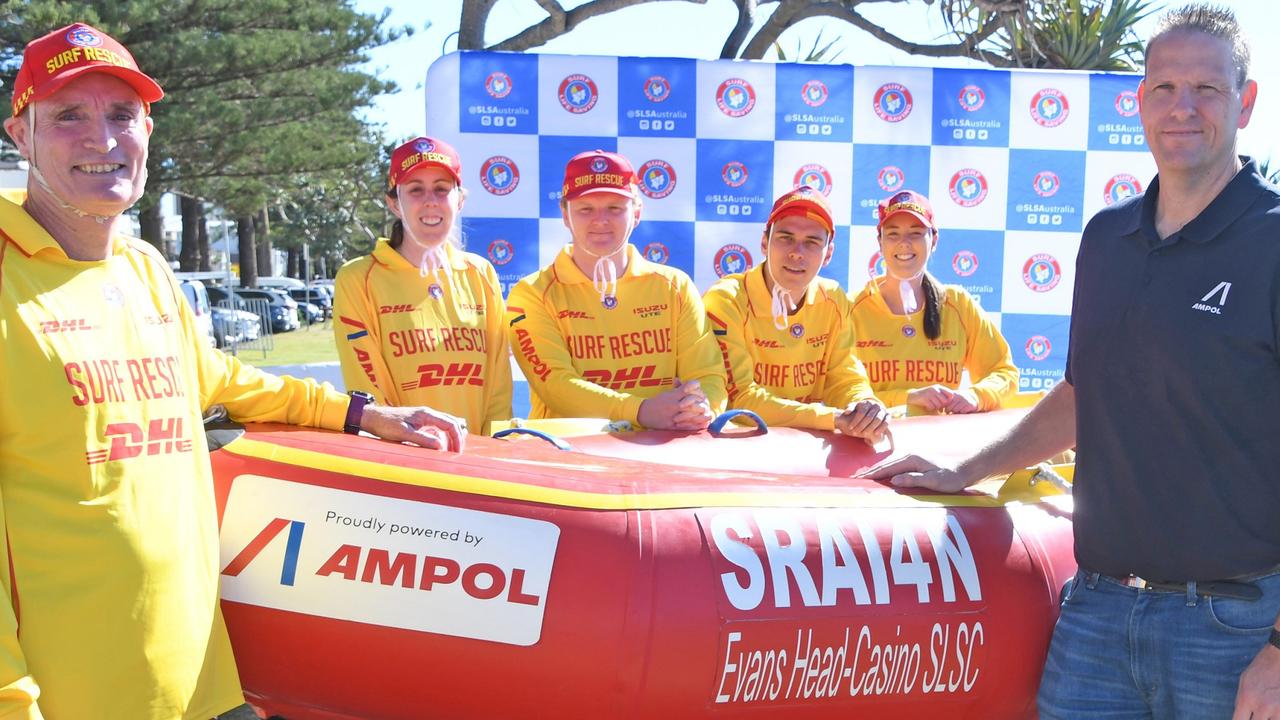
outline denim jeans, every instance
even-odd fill
[[[1233,711],[1239,676],[1267,642],[1269,632],[1280,611],[1280,572],[1251,580],[1263,590],[1263,598],[1253,601],[1130,588],[1104,576],[1081,571],[1064,587],[1064,597],[1043,672],[1037,703],[1041,720],[1092,719],[1229,720]]]

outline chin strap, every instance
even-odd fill
[[[596,258],[592,274],[593,287],[600,295],[601,302],[605,303],[609,297],[617,298],[617,268],[611,258],[626,250],[634,226],[628,219],[628,227],[623,240],[616,249],[606,254],[600,255],[588,249],[585,245],[579,248],[588,255]],[[573,225],[572,214],[568,215],[571,234],[576,235],[576,230]]]
[[[108,216],[92,214],[70,204],[52,189],[39,169],[36,160],[36,141],[35,120],[37,103],[33,102],[28,106],[29,117],[28,133],[31,156],[28,160],[29,174],[58,204],[61,208],[68,211],[81,218],[91,218],[99,224],[105,224],[115,220],[117,216]],[[108,152],[118,144],[115,137],[108,140]]]
[[[918,304],[915,292],[910,281],[905,279],[899,281],[899,291],[903,309],[905,314],[914,314],[918,309]]]

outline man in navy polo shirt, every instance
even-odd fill
[[[1145,79],[1139,89],[1141,120],[1159,173],[1145,194],[1103,210],[1086,226],[1079,251],[1067,375],[1008,436],[954,467],[941,467],[913,456],[872,469],[871,477],[892,479],[893,484],[956,491],[994,474],[1010,472],[1072,447],[1077,447],[1074,526],[1079,573],[1068,585],[1041,682],[1039,707],[1041,718],[1280,718],[1280,631],[1273,630],[1280,610],[1280,444],[1273,435],[1280,424],[1280,191],[1261,177],[1254,161],[1236,156],[1236,132],[1249,122],[1258,87],[1248,76],[1249,51],[1230,10],[1194,4],[1166,14],[1147,44]]]

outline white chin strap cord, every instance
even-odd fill
[[[448,282],[448,274],[442,271],[448,263],[444,244],[448,239],[432,247],[418,238],[414,228],[414,223],[401,220],[405,233],[414,244],[423,249],[423,253],[418,266],[420,277],[424,278],[433,277],[436,283],[441,285]],[[398,200],[399,187],[396,191]]]
[[[794,311],[797,306],[790,291],[782,286],[773,274],[767,259],[768,255],[766,251],[766,260],[764,264],[764,269],[772,286],[771,297],[771,310],[772,318],[775,328],[779,330],[786,330],[788,326],[788,320],[790,313]],[[769,245],[772,247],[773,229],[772,226],[769,230]]]
[[[626,233],[623,240],[616,249],[603,255],[593,252],[584,245],[579,249],[596,259],[593,269],[592,279],[594,288],[600,295],[601,303],[605,302],[608,297],[617,297],[617,268],[611,258],[626,250],[634,225],[629,217]],[[568,214],[571,234],[576,235],[577,231],[573,224],[572,213]]]
[[[37,103],[33,102],[28,106],[28,133],[31,158],[28,158],[29,174],[58,204],[61,208],[83,218],[91,218],[101,225],[114,221],[116,216],[108,216],[92,214],[72,205],[52,189],[38,167],[36,159],[36,133],[35,128]],[[113,137],[108,140],[107,148],[108,152],[116,147],[118,141]]]

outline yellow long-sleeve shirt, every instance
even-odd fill
[[[532,418],[571,417],[598,417],[635,422],[642,401],[673,388],[675,379],[699,381],[714,413],[723,411],[726,399],[721,357],[705,316],[702,302],[690,278],[679,270],[649,262],[631,246],[627,247],[627,269],[618,279],[616,307],[605,308],[592,282],[575,264],[567,247],[550,266],[521,280],[511,289],[507,310],[509,338],[518,363],[531,385]]]
[[[959,286],[944,284],[941,313],[941,334],[932,341],[924,333],[924,308],[908,316],[893,314],[873,280],[854,299],[852,312],[857,340],[856,353],[863,363],[876,395],[888,406],[906,405],[909,390],[936,384],[955,389],[960,387],[963,369],[968,371],[981,411],[998,409],[1003,400],[1015,394],[1018,384],[1018,369],[1013,365],[1009,346],[999,331],[967,292]]]
[[[837,416],[852,403],[875,397],[860,362],[854,355],[854,329],[850,316],[851,300],[835,281],[819,277],[810,285],[798,311],[789,317],[786,330],[775,328],[770,295],[761,265],[747,272],[725,276],[708,290],[703,300],[725,362],[729,407],[752,410],[770,425],[832,430]]]
[[[346,389],[368,391],[378,403],[396,406],[424,405],[465,418],[473,432],[487,432],[488,422],[511,418],[512,383],[507,336],[503,326],[505,308],[496,272],[488,260],[445,244],[448,265],[439,272],[445,277],[421,277],[418,270],[384,239],[379,240],[372,254],[349,261],[338,272],[335,281],[334,333]]]
[[[269,376],[207,346],[166,262],[144,242],[117,237],[107,260],[74,262],[21,207],[0,199],[0,467],[4,551],[0,553],[0,585],[8,602],[0,601],[0,718],[206,719],[244,702],[218,603],[219,550],[216,508],[207,446],[200,421],[203,409],[221,402],[236,419],[287,422],[341,429],[349,399],[315,382]]]

